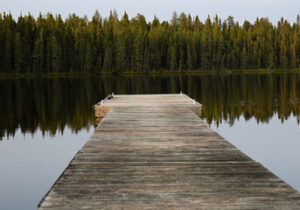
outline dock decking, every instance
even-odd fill
[[[117,95],[108,98],[100,103],[98,112],[106,114],[85,146],[80,150],[40,204],[38,209],[300,209],[300,194],[261,165],[244,154],[231,144],[209,128],[194,112],[201,109],[201,105],[183,94],[169,94],[167,95]]]

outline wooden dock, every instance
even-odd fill
[[[97,112],[104,117],[87,143],[76,155],[39,205],[39,209],[300,209],[300,194],[295,190],[264,167],[250,158],[209,128],[195,113],[201,109],[201,105],[184,94],[170,94],[166,95],[120,95],[110,96],[96,107]]]

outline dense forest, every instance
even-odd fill
[[[173,71],[200,70],[245,69],[275,69],[300,68],[300,19],[298,15],[295,22],[291,24],[282,18],[275,27],[267,18],[258,19],[253,23],[246,21],[240,24],[230,17],[223,21],[219,17],[208,18],[202,23],[197,16],[193,17],[182,13],[178,16],[175,12],[170,21],[160,21],[155,16],[151,22],[147,22],[144,16],[140,14],[130,20],[126,13],[119,19],[116,12],[111,12],[109,17],[103,19],[97,10],[91,20],[86,17],[81,18],[73,14],[64,20],[58,15],[40,15],[36,18],[29,14],[19,16],[16,21],[11,14],[0,14],[0,73],[55,73],[63,72],[120,73],[128,71],[143,72],[156,70]]]

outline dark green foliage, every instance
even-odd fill
[[[38,129],[53,135],[59,131],[63,132],[66,125],[75,132],[83,128],[89,128],[94,122],[94,111],[90,108],[97,102],[112,92],[120,94],[164,93],[177,93],[182,91],[197,101],[201,101],[204,106],[202,117],[210,124],[219,124],[225,121],[232,124],[243,116],[246,120],[254,119],[258,122],[267,122],[277,117],[283,121],[295,115],[299,125],[300,121],[300,108],[299,104],[300,94],[300,73],[296,72],[292,73],[284,72],[285,73],[259,74],[204,74],[196,76],[184,75],[166,76],[108,77],[81,77],[59,78],[38,78],[34,79],[26,78],[4,79],[0,82],[0,142],[3,136],[14,135],[17,129],[21,129],[22,133],[33,133]]]
[[[143,72],[153,70],[216,70],[229,69],[300,68],[300,19],[298,15],[295,23],[291,24],[282,18],[275,27],[265,18],[257,19],[253,24],[247,21],[241,25],[230,16],[225,21],[221,21],[217,16],[212,19],[209,17],[202,23],[196,15],[195,19],[190,15],[174,13],[170,22],[160,21],[155,16],[152,22],[147,22],[144,16],[140,14],[130,20],[126,12],[120,20],[115,11],[111,12],[108,18],[102,18],[97,10],[90,21],[85,17],[81,18],[73,14],[63,21],[60,15],[55,16],[48,14],[44,16],[40,15],[35,19],[30,15],[20,16],[16,22],[9,13],[0,14],[0,73],[38,73],[69,72],[118,73],[126,71]]]

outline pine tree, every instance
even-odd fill
[[[37,40],[36,38],[35,45],[35,46],[33,54],[33,72],[37,73],[42,71],[44,67],[43,63],[44,57],[44,53],[43,55],[44,48],[42,35],[41,34]]]
[[[126,51],[126,49],[125,38],[123,34],[124,33],[120,34],[118,38],[117,51],[116,63],[117,69],[120,72],[122,72],[128,69],[125,68],[127,68]]]
[[[15,42],[14,59],[14,63],[15,61],[14,67],[17,73],[23,72],[22,71],[24,67],[23,48],[22,43],[21,36],[19,32],[18,31],[15,38]]]
[[[113,67],[112,55],[112,51],[110,47],[107,47],[105,53],[103,64],[103,70],[107,72],[112,71]]]
[[[178,16],[175,11],[170,21],[161,21],[155,16],[151,22],[147,22],[145,17],[140,14],[130,19],[126,12],[120,20],[116,11],[111,11],[109,17],[103,19],[97,10],[91,20],[86,17],[79,17],[72,13],[64,22],[60,15],[53,16],[50,12],[44,16],[40,14],[36,19],[30,15],[19,17],[16,22],[10,14],[0,14],[0,72],[33,72],[37,73],[56,72],[95,72],[99,73],[103,70],[109,73],[120,72],[127,70],[137,71],[164,70],[193,70],[198,69],[209,70],[214,69],[289,68],[300,68],[300,18],[298,14],[295,23],[291,24],[282,18],[275,27],[267,18],[257,18],[253,24],[246,20],[241,26],[231,16],[222,22],[217,15],[212,22],[209,16],[204,23],[200,21],[198,16],[193,17],[189,14],[182,13]]]
[[[268,56],[267,64],[267,68],[271,69],[274,68],[275,64],[274,59],[274,55],[273,50],[271,50]]]
[[[170,50],[168,54],[170,55],[169,64],[169,69],[172,70],[177,70],[177,57],[175,48],[172,46],[170,49]]]
[[[51,47],[52,59],[51,57],[52,65],[52,71],[55,72],[60,72],[62,64],[62,58],[61,60],[62,51],[60,46],[55,35],[52,35],[51,40]]]
[[[5,35],[4,42],[4,50],[3,48],[4,55],[2,58],[2,67],[4,72],[12,72],[13,70],[13,63],[14,45],[14,33],[15,23],[10,13],[9,15],[4,15],[4,31]]]
[[[93,48],[89,42],[87,45],[86,56],[85,54],[84,70],[86,72],[93,72],[93,52],[92,48]]]
[[[241,68],[242,69],[248,69],[248,60],[247,51],[245,47],[243,47],[241,58],[241,66],[240,64]]]

